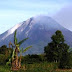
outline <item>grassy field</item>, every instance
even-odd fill
[[[7,66],[0,66],[0,72],[72,72],[72,69],[67,70],[69,69],[58,69],[57,64],[55,63],[51,63],[43,62],[45,63],[40,63],[28,64],[23,65],[21,70],[17,71],[11,71],[11,68]]]

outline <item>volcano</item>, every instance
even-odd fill
[[[22,44],[21,47],[25,48],[26,47],[30,45],[32,45],[32,48],[25,53],[26,54],[40,54],[44,52],[44,48],[50,41],[51,43],[51,36],[56,32],[54,31],[61,30],[63,34],[66,41],[65,42],[71,47],[72,47],[72,43],[71,45],[72,39],[72,32],[60,25],[60,24],[50,17],[46,16],[41,16],[43,15],[39,16],[36,16],[31,18],[16,25],[2,34],[0,36],[0,46],[5,45],[7,45],[8,47],[10,40],[13,44],[14,39],[13,41],[14,37],[14,32],[17,28],[17,37],[19,42],[21,40],[28,37],[29,39]]]

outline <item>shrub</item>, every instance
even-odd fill
[[[0,65],[5,65],[6,63],[6,59],[5,55],[1,54],[0,55]]]

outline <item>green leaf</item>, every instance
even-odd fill
[[[15,54],[15,50],[14,48],[12,55],[12,59],[14,59]]]
[[[7,62],[6,65],[12,64],[11,63],[11,62]]]
[[[7,63],[6,61],[6,65],[12,64],[11,63],[11,57]]]
[[[20,51],[20,53],[23,53],[23,48],[21,48]]]
[[[33,46],[30,46],[26,48],[22,51],[25,52]]]
[[[17,47],[19,52],[20,52],[20,48],[18,47]]]
[[[20,46],[23,42],[27,40],[29,38],[26,38],[22,40],[18,43],[16,43]]]
[[[17,30],[15,30],[14,37],[14,44],[17,44],[17,40],[16,35]]]

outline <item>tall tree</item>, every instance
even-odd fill
[[[69,49],[68,44],[67,46],[64,42],[64,40],[65,42],[64,37],[61,31],[59,30],[58,29],[52,37],[51,36],[52,41],[53,42],[51,42],[44,48],[44,52],[45,52],[48,60],[52,62],[52,61],[55,62],[60,62],[60,61],[62,57],[63,52],[67,51]],[[66,45],[66,46],[65,47],[65,45]]]

